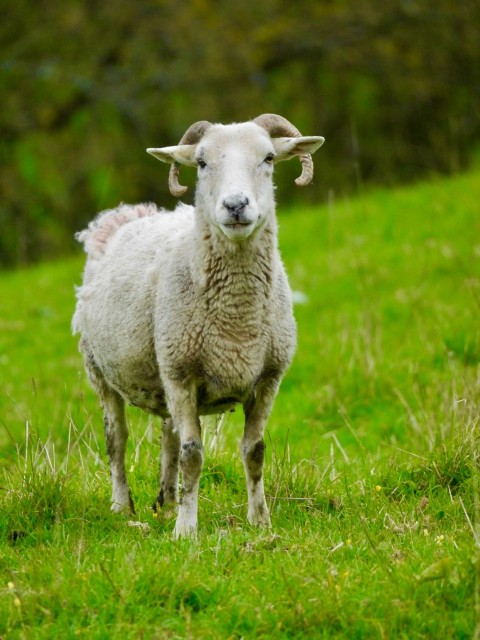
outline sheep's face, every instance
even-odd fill
[[[247,123],[243,125],[215,126],[210,129],[195,149],[195,161],[198,167],[198,176],[196,198],[197,204],[212,225],[228,238],[232,240],[241,240],[250,236],[267,222],[270,216],[274,215],[273,184],[272,178],[275,149],[269,136],[256,125]]]
[[[323,138],[271,138],[263,128],[252,122],[240,124],[211,126],[197,144],[147,150],[160,160],[198,167],[196,202],[199,215],[203,215],[215,229],[232,241],[241,241],[251,236],[266,224],[274,214],[273,166],[276,162],[316,150],[323,142]]]

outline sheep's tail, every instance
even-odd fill
[[[99,259],[104,255],[109,240],[121,226],[136,219],[155,215],[160,211],[154,203],[145,203],[133,205],[121,204],[116,208],[103,211],[90,223],[87,228],[75,234],[75,238],[80,242],[84,244],[84,249],[90,258]]]

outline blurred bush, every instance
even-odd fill
[[[114,206],[120,201],[152,200],[173,206],[167,187],[167,170],[145,153],[145,147],[174,144],[193,121],[200,119],[226,122],[246,120],[264,112],[280,112],[307,134],[324,134],[328,144],[316,155],[316,182],[309,190],[295,192],[295,198],[322,199],[329,190],[348,192],[367,182],[398,183],[432,172],[454,172],[466,166],[477,149],[480,135],[480,49],[478,39],[480,4],[475,0],[369,0],[320,2],[275,0],[193,0],[181,3],[171,0],[114,0],[70,0],[64,3],[53,0],[18,0],[3,5],[0,38],[2,55],[0,66],[0,266],[17,265],[73,250],[73,235],[100,209]],[[281,201],[289,200],[297,166],[278,166],[278,180]]]

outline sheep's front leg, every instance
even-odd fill
[[[153,510],[157,512],[157,506],[162,507],[165,505],[175,505],[178,501],[178,475],[179,471],[180,439],[179,434],[173,429],[173,422],[170,417],[162,421],[162,436],[161,449],[160,472],[160,488],[158,496],[153,506]]]
[[[263,438],[264,430],[281,380],[274,378],[270,378],[260,382],[256,389],[244,405],[245,419],[244,435],[241,444],[242,460],[245,468],[248,497],[248,521],[253,525],[270,527],[270,517],[264,494],[263,468],[265,453],[265,444]]]
[[[193,384],[186,386],[176,381],[169,380],[164,382],[168,406],[173,422],[173,428],[179,434],[180,444],[180,453],[179,460],[182,479],[182,489],[174,534],[176,538],[184,536],[195,536],[197,528],[198,500],[199,482],[203,465],[203,446],[201,440],[200,422],[197,413],[196,388]]]
[[[102,401],[104,412],[104,423],[107,453],[109,457],[112,487],[111,510],[115,512],[129,511],[134,513],[134,506],[127,482],[125,468],[125,454],[128,435],[128,430],[125,418],[124,401],[116,392],[104,389],[102,396]]]

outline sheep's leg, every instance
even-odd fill
[[[103,394],[102,401],[104,412],[104,419],[106,446],[109,458],[112,487],[111,510],[115,512],[129,512],[134,513],[134,504],[129,489],[126,477],[125,464],[125,455],[128,432],[125,418],[124,401],[119,395],[112,391],[107,394]]]
[[[173,428],[173,423],[171,417],[162,421],[162,438],[161,449],[160,472],[160,488],[158,496],[153,506],[153,510],[157,512],[157,507],[174,504],[178,503],[178,475],[179,471],[180,439],[179,434]]]
[[[201,433],[200,422],[197,414],[196,389],[193,384],[187,387],[175,381],[165,380],[164,385],[169,410],[172,417],[174,430],[178,433],[180,442],[180,456],[179,460],[182,479],[182,488],[174,535],[178,538],[184,536],[192,536],[196,535],[198,512],[198,498],[199,482],[203,464],[203,446],[201,440]]]
[[[93,387],[100,399],[104,413],[104,426],[107,452],[109,457],[112,488],[111,510],[115,512],[130,511],[134,514],[134,506],[127,482],[125,468],[125,454],[128,432],[125,416],[124,402],[120,395],[108,386],[96,364],[86,342],[82,340],[79,347],[83,353],[86,371]]]
[[[243,438],[241,444],[241,453],[245,471],[248,496],[248,521],[253,525],[269,527],[271,522],[265,498],[263,476],[263,468],[265,453],[265,444],[263,438],[264,431],[280,381],[276,379],[268,379],[259,384],[244,406],[245,418],[245,425]]]

